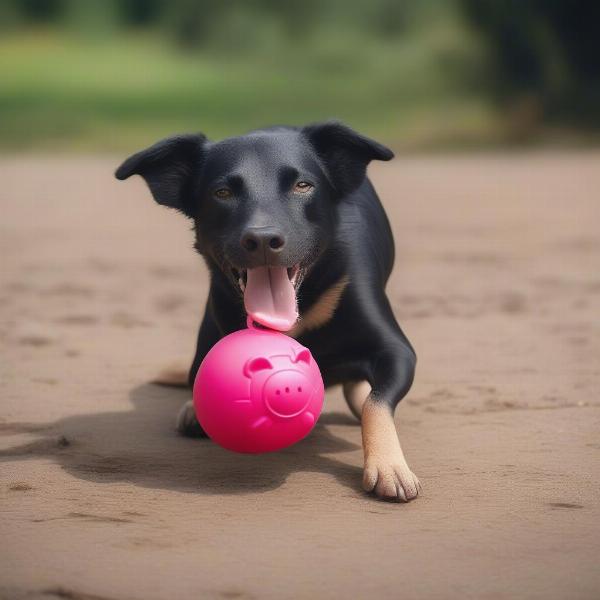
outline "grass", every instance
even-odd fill
[[[475,94],[469,93],[460,69],[471,50],[469,42],[452,23],[429,27],[426,33],[386,42],[336,35],[295,45],[274,42],[246,52],[221,51],[184,53],[157,36],[130,34],[101,39],[86,39],[58,32],[38,31],[0,38],[0,148],[7,150],[49,150],[106,151],[135,149],[177,131],[203,131],[213,139],[269,124],[283,123],[298,124],[329,118],[340,119],[395,146],[437,145],[447,140],[491,135],[494,127],[490,110]]]

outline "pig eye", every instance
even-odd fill
[[[214,191],[214,196],[220,199],[227,199],[231,197],[233,195],[231,190],[227,188],[220,188]]]
[[[304,181],[300,181],[295,184],[293,190],[295,193],[304,194],[310,192],[314,187],[311,183]]]

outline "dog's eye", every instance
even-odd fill
[[[297,193],[306,193],[312,190],[313,189],[313,185],[305,181],[300,181],[295,184],[293,191]]]
[[[216,190],[215,189],[214,195],[218,198],[223,199],[227,199],[231,197],[232,195],[232,191],[227,188],[220,188]]]

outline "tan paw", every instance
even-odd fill
[[[363,487],[366,491],[374,493],[377,497],[387,500],[393,500],[399,502],[407,502],[416,498],[423,489],[418,479],[405,463],[394,463],[381,459],[370,459],[366,461],[363,478]]]
[[[184,363],[175,363],[161,369],[152,380],[152,383],[170,387],[188,387],[189,366]]]

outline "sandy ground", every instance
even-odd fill
[[[0,598],[95,600],[225,598],[600,598],[600,153],[401,158],[370,171],[392,219],[399,257],[388,291],[397,315],[417,350],[420,362],[415,385],[396,415],[409,462],[424,484],[424,496],[407,506],[380,502],[361,493],[360,429],[348,413],[338,388],[328,393],[325,412],[312,436],[285,452],[255,457],[233,455],[205,441],[182,439],[174,431],[174,415],[189,393],[148,384],[157,369],[173,359],[190,357],[207,287],[205,268],[191,250],[192,236],[185,219],[152,203],[141,181],[118,184],[110,175],[118,159],[6,158],[0,160],[1,202]]]

